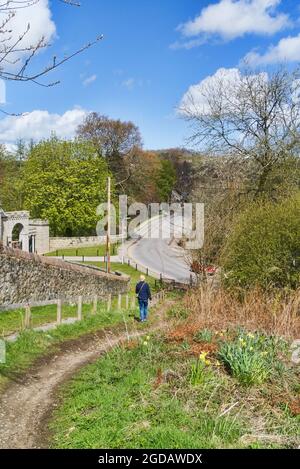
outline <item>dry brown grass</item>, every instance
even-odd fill
[[[258,330],[270,334],[284,337],[289,339],[300,337],[300,289],[285,295],[273,294],[267,294],[258,289],[254,289],[245,293],[242,300],[238,298],[236,294],[225,291],[221,289],[217,291],[212,289],[207,286],[202,286],[187,295],[184,300],[185,305],[191,313],[186,323],[186,327],[181,327],[177,332],[179,341],[184,333],[198,330],[202,328],[207,328],[215,331],[233,327],[242,326],[249,330]],[[177,331],[172,331],[175,335]]]

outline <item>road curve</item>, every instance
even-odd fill
[[[158,217],[151,219],[143,224],[140,228],[136,230],[136,234],[139,238],[136,242],[128,247],[125,256],[127,256],[135,262],[147,268],[151,271],[159,275],[161,273],[163,276],[176,281],[185,283],[189,282],[191,273],[186,257],[185,250],[177,246],[172,240],[176,236],[181,232],[181,217],[167,217]]]

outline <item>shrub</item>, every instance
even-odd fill
[[[239,216],[231,231],[222,253],[222,264],[226,273],[226,284],[235,286],[248,287],[256,285],[266,288],[270,286],[295,288],[299,285],[300,275],[300,193],[277,204],[269,202],[260,202],[254,204]]]

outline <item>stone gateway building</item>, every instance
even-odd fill
[[[20,249],[26,252],[41,254],[47,253],[50,250],[49,245],[50,241],[49,236],[49,224],[47,220],[35,219],[30,219],[30,215],[28,211],[23,211],[5,212],[0,208],[0,241],[4,247]]]

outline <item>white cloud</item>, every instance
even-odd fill
[[[82,123],[82,121],[87,114],[87,111],[77,108],[66,111],[64,114],[52,114],[44,110],[36,110],[21,116],[8,116],[0,120],[0,142],[5,143],[14,143],[18,139],[30,140],[31,139],[38,140],[49,137],[53,131],[59,138],[71,138],[74,136],[77,126]]]
[[[7,151],[11,153],[15,153],[16,152],[18,147],[17,148],[17,144],[10,143],[6,143],[5,146]]]
[[[40,0],[36,3],[26,8],[16,8],[14,11],[14,16],[10,19],[5,28],[7,31],[2,32],[1,36],[0,59],[3,55],[4,45],[6,50],[14,44],[17,44],[15,49],[25,49],[31,46],[35,46],[43,37],[46,44],[56,36],[56,28],[52,18],[48,0]],[[8,70],[21,68],[22,61],[25,56],[29,56],[27,51],[16,51],[9,55],[8,60],[5,65],[5,69]],[[5,82],[0,79],[0,104],[6,103],[6,91]],[[10,6],[12,10],[19,5],[12,1]],[[7,17],[5,13],[2,17],[3,22]],[[18,39],[24,35],[23,39],[18,44]],[[30,29],[25,34],[28,24]]]
[[[194,19],[179,26],[178,29],[185,38],[194,38],[200,36],[202,43],[212,37],[219,37],[225,40],[231,40],[249,33],[263,35],[271,35],[283,29],[290,24],[288,14],[280,13],[275,9],[281,2],[281,0],[221,0],[217,3],[211,4],[202,9],[201,13]],[[189,41],[180,46],[190,48],[194,46],[199,45],[199,41]],[[176,48],[176,43],[172,46]]]
[[[95,74],[92,75],[83,80],[83,84],[84,86],[88,86],[94,82],[96,81],[97,77],[97,75]]]
[[[229,90],[232,86],[236,86],[241,80],[241,72],[236,68],[227,69],[225,68],[219,68],[215,74],[207,77],[197,84],[190,86],[188,90],[184,95],[179,106],[179,113],[184,115],[189,111],[195,112],[195,110],[200,114],[205,114],[209,109],[207,98],[207,90],[210,90],[214,87],[220,87],[220,83],[222,83],[222,88]]]
[[[189,50],[193,48],[197,47],[205,43],[206,41],[206,39],[202,38],[195,38],[197,39],[193,39],[186,41],[180,42],[182,41],[177,41],[175,42],[170,45],[170,48],[174,50],[184,49]]]
[[[222,102],[226,105],[229,100],[232,105],[239,100],[237,94],[239,90],[239,85],[243,82],[244,78],[239,69],[235,68],[225,69],[227,68],[220,68],[214,73],[216,74],[207,77],[195,85],[192,85],[184,95],[180,103],[178,110],[179,114],[186,116],[190,113],[194,115],[199,115],[209,114],[214,106],[215,105],[219,106]],[[211,95],[220,97],[218,103],[211,102]],[[264,80],[268,80],[268,74],[264,72],[259,74]],[[254,74],[253,77],[253,81],[259,76]]]
[[[257,52],[253,51],[249,53],[245,56],[244,61],[248,64],[254,66],[271,64],[283,62],[295,62],[300,61],[300,33],[298,36],[292,37],[291,36],[281,39],[276,46],[270,46],[266,53],[261,55]]]
[[[51,16],[51,13],[48,0],[40,0],[40,1],[28,7],[15,10],[15,16],[10,21],[7,26],[7,29],[12,30],[12,33],[8,32],[2,35],[1,40],[8,39],[6,45],[13,44],[17,41],[19,37],[23,35],[27,28],[27,24],[31,27],[17,47],[22,49],[37,44],[38,41],[43,38],[45,42],[47,42],[54,38],[56,33],[56,28]],[[24,52],[16,52],[13,57],[10,55],[10,60],[22,59],[27,54]]]
[[[127,88],[128,90],[132,90],[135,84],[135,80],[134,78],[130,78],[122,82],[122,86]]]

